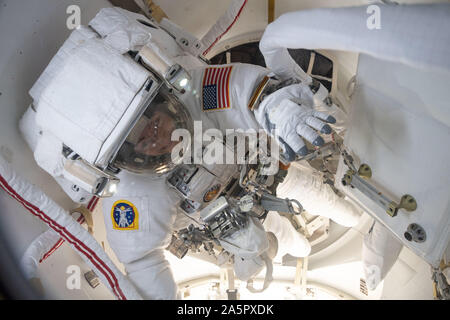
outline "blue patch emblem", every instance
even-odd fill
[[[125,200],[120,200],[115,202],[112,208],[111,212],[111,216],[114,229],[119,230],[138,230],[138,217],[139,217],[137,208],[130,202]]]

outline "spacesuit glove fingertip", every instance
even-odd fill
[[[321,133],[326,134],[330,134],[332,131],[331,127],[328,125],[324,125],[321,130]]]
[[[320,137],[318,137],[313,141],[313,145],[321,147],[319,146],[322,146],[324,144],[324,140],[323,138],[319,136]]]
[[[325,120],[329,123],[334,124],[336,123],[336,119],[332,116],[331,115]]]
[[[298,155],[302,156],[306,156],[308,153],[308,148],[305,146],[304,145],[301,149],[296,152]]]

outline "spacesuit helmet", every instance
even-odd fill
[[[188,111],[172,92],[167,87],[163,85],[152,101],[148,105],[144,112],[130,129],[128,134],[111,162],[112,166],[139,174],[144,174],[149,176],[160,175],[168,172],[183,161],[183,157],[190,148],[190,141],[178,140],[172,139],[172,134],[175,130],[180,129],[188,130],[191,134],[193,131],[193,121]],[[172,150],[179,144],[182,144],[180,153],[172,154]]]
[[[173,157],[171,151],[178,144],[171,140],[172,132],[177,129],[186,129],[193,133],[193,123],[187,109],[178,98],[177,94],[181,95],[190,78],[188,72],[170,58],[171,56],[155,44],[140,44],[125,52],[115,47],[88,28],[81,28],[72,32],[70,40],[66,41],[56,57],[47,68],[31,90],[36,113],[36,123],[43,133],[39,147],[35,154],[35,159],[47,159],[51,147],[57,161],[42,161],[42,167],[53,176],[61,176],[83,189],[100,197],[112,196],[119,180],[117,175],[120,170],[129,171],[139,174],[154,176],[166,173],[182,161],[183,154]],[[189,142],[180,140],[183,144],[183,151],[190,148]]]

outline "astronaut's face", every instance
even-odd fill
[[[169,153],[178,142],[179,141],[171,141],[171,135],[175,128],[175,120],[165,113],[157,110],[150,119],[139,137],[139,138],[135,147],[135,151],[145,155],[153,156],[157,156]]]

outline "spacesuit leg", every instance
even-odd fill
[[[374,224],[369,232],[364,239],[362,251],[362,260],[367,286],[369,290],[375,290],[378,285],[386,276],[396,261],[403,247],[402,243],[396,239],[395,235],[378,222],[374,222]]]
[[[21,259],[21,266],[25,276],[28,279],[36,278],[38,265],[48,258],[52,254],[66,241],[53,229],[49,229],[38,236],[28,247],[23,255]],[[80,213],[76,212],[71,216],[78,222],[82,224],[86,223],[84,217]]]
[[[350,202],[337,196],[329,185],[324,184],[321,177],[310,169],[306,167],[295,164],[289,168],[288,174],[282,184],[278,187],[277,192],[278,196],[282,198],[288,198],[298,200],[309,214],[327,217],[339,224],[346,227],[353,227],[358,223],[360,215],[359,210]]]

